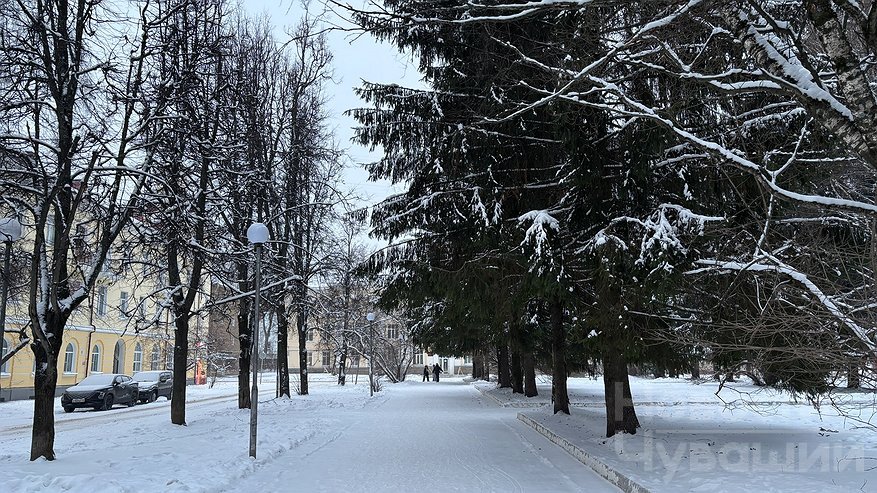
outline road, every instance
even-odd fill
[[[388,388],[386,398],[375,407],[339,413],[331,428],[266,463],[226,491],[378,491],[499,491],[503,492],[552,491],[588,492],[619,491],[568,454],[516,419],[514,410],[499,407],[459,379],[437,383],[408,382]]]

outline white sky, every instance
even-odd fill
[[[366,106],[353,92],[353,88],[359,86],[362,80],[373,82],[395,83],[411,87],[421,87],[420,75],[408,56],[402,55],[392,46],[378,43],[373,37],[365,35],[355,38],[347,33],[333,31],[328,34],[328,41],[334,57],[333,66],[337,86],[326,88],[331,97],[329,109],[335,129],[335,134],[340,146],[347,149],[348,168],[343,176],[347,186],[365,198],[365,202],[359,205],[374,204],[390,194],[403,190],[401,186],[393,186],[387,181],[369,182],[366,171],[360,167],[361,164],[378,160],[380,152],[370,152],[365,148],[350,142],[355,122],[352,118],[342,115],[346,110]],[[268,13],[277,31],[279,39],[283,39],[284,28],[294,26],[300,18],[303,8],[300,2],[295,0],[242,0],[242,4],[253,14]],[[311,14],[318,14],[323,8],[321,3],[311,2]]]

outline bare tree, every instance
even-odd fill
[[[163,113],[162,99],[143,90],[149,71],[148,39],[154,26],[152,6],[146,1],[139,5],[140,19],[130,22],[100,2],[34,1],[0,3],[3,21],[0,25],[0,73],[17,75],[3,81],[4,96],[0,105],[0,149],[4,157],[0,177],[3,198],[23,215],[33,239],[30,256],[29,314],[36,368],[34,379],[35,395],[31,461],[40,457],[54,460],[54,401],[57,379],[57,360],[63,340],[64,328],[72,312],[89,297],[100,276],[109,251],[138,206],[142,190],[152,168],[153,148],[148,128],[152,120]],[[119,21],[112,30],[102,22],[110,18]]]

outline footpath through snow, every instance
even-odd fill
[[[189,387],[186,427],[170,425],[167,401],[127,409],[117,408],[107,412],[77,412],[67,416],[57,405],[56,462],[28,461],[30,429],[24,425],[32,412],[32,402],[0,403],[0,464],[4,477],[2,491],[25,492],[65,491],[162,492],[261,491],[265,492],[365,490],[370,491],[495,491],[500,492],[587,491],[591,492],[618,491],[564,451],[515,418],[517,410],[501,407],[455,377],[436,383],[409,382],[385,386],[385,390],[369,399],[367,385],[335,386],[323,376],[316,374],[310,395],[283,399],[270,399],[270,391],[260,399],[258,458],[254,461],[247,456],[249,410],[237,410],[232,381],[210,390]]]

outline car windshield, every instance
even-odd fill
[[[112,374],[107,374],[103,375],[92,375],[87,377],[76,385],[111,385],[116,375]]]
[[[133,375],[133,380],[138,381],[158,381],[160,376],[161,372],[140,372]]]

